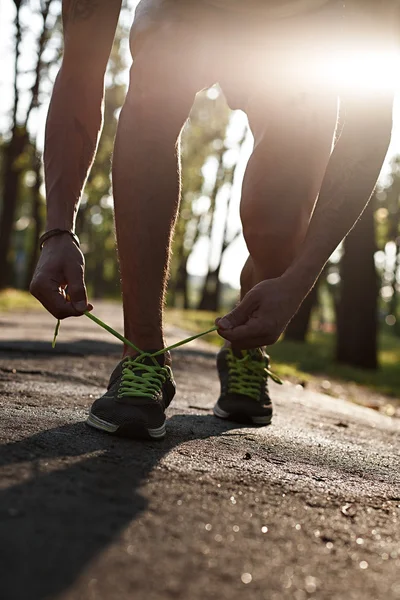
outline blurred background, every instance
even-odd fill
[[[332,256],[318,283],[289,327],[283,339],[271,349],[275,371],[296,385],[315,387],[333,395],[343,395],[394,415],[398,409],[400,390],[400,102],[396,98],[393,140],[373,199],[358,225]],[[0,9],[0,310],[40,309],[27,291],[38,256],[38,240],[45,224],[45,196],[42,159],[45,120],[52,87],[62,56],[61,0],[1,0]],[[253,142],[245,114],[240,111],[230,111],[217,85],[198,95],[182,137],[183,177],[182,205],[175,236],[168,296],[167,320],[189,331],[200,331],[212,323],[216,315],[233,306],[238,297],[239,275],[247,255],[241,232],[239,213],[241,182]],[[76,228],[86,257],[86,275],[90,298],[120,302],[119,275],[115,246],[110,172],[114,135],[127,84],[130,61],[128,35],[137,2],[127,0],[124,4],[106,78],[105,123],[96,160],[84,193]],[[378,86],[398,77],[398,62],[388,57],[387,68]]]

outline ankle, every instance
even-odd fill
[[[142,352],[155,352],[163,349],[166,345],[163,336],[158,333],[155,335],[132,335],[126,332],[125,333],[125,337],[131,342],[135,345],[139,352],[130,346],[124,345],[124,349],[123,354],[127,356],[136,356]]]
[[[141,355],[133,349],[129,347],[124,347],[123,355],[122,358],[130,357],[132,358],[136,358]],[[159,355],[155,358],[159,360],[164,356],[164,366],[172,366],[172,359],[169,351]],[[142,352],[152,354],[157,352],[165,347],[165,346],[162,347],[144,348]]]

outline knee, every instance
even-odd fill
[[[130,43],[133,60],[130,72],[130,81],[125,103],[141,119],[145,121],[151,120],[157,129],[161,126],[175,130],[177,126],[182,127],[188,116],[198,88],[196,79],[189,69],[178,47],[177,41],[173,39],[173,30],[163,26],[159,19],[155,20],[146,14],[134,22],[131,32]]]
[[[309,211],[297,211],[296,214],[285,215],[283,211],[279,214],[261,217],[256,212],[245,215],[242,215],[243,232],[246,242],[251,245],[267,244],[268,246],[279,243],[296,243],[303,238],[307,231],[309,220]]]
[[[307,232],[309,220],[309,212],[305,211],[289,215],[282,214],[272,215],[265,218],[261,218],[255,213],[242,217],[243,231],[244,236],[250,255],[256,263],[264,262],[266,255],[275,257],[278,262],[281,257],[294,257]]]
[[[154,46],[155,37],[160,37],[160,30],[162,30],[162,16],[156,2],[152,0],[142,0],[138,5],[135,12],[135,18],[131,27],[129,38],[130,53],[134,62],[142,53],[143,47],[148,43]]]
[[[150,55],[143,55],[133,62],[130,73],[130,83],[121,116],[127,127],[145,131],[149,142],[158,139],[161,143],[176,143],[181,130],[189,115],[195,94],[192,90],[177,84],[176,88],[170,84],[169,76],[167,72],[163,74],[157,73]]]

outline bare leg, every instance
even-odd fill
[[[162,319],[165,289],[168,271],[171,238],[179,205],[180,187],[179,151],[177,141],[182,127],[188,115],[197,90],[182,62],[182,53],[169,35],[160,31],[140,41],[140,46],[136,53],[135,38],[132,43],[134,60],[129,91],[121,114],[116,141],[113,169],[113,179],[115,202],[115,220],[121,273],[125,328],[125,336],[141,349],[158,349],[164,346]],[[124,353],[131,354],[131,350],[126,348]]]
[[[244,235],[250,254],[241,274],[241,298],[260,281],[281,276],[293,261],[306,234],[312,212],[330,156],[337,117],[337,99],[333,96],[314,96],[310,93],[297,102],[289,98],[274,109],[268,108],[268,119],[262,118],[260,106],[248,110],[250,123],[255,137],[255,149],[249,161],[244,180],[241,207],[241,213]]]

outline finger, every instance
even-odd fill
[[[245,324],[250,317],[256,306],[254,295],[248,293],[238,305],[229,313],[223,317],[216,320],[216,325],[222,330],[229,330]]]
[[[243,341],[247,339],[259,338],[263,334],[260,331],[260,327],[256,319],[251,319],[244,325],[240,325],[237,327],[229,329],[220,329],[218,330],[222,336],[230,341],[235,342]]]
[[[82,315],[85,311],[93,309],[92,305],[88,305],[86,288],[84,280],[84,268],[80,265],[72,267],[67,267],[65,272],[66,280],[68,283],[68,296],[72,305],[76,311],[75,314]]]
[[[272,345],[274,342],[267,336],[254,336],[248,337],[244,334],[240,334],[240,338],[238,335],[232,335],[232,330],[229,331],[219,332],[222,337],[233,343],[237,346],[244,350],[257,348],[263,346]]]
[[[55,318],[59,319],[63,319],[70,316],[76,316],[77,313],[71,303],[67,301],[64,295],[60,291],[59,285],[56,281],[48,279],[44,279],[38,277],[33,280],[30,287],[30,291]]]

